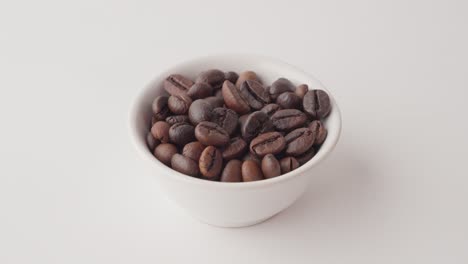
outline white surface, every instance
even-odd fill
[[[468,225],[468,176],[466,162],[468,145],[466,124],[468,85],[468,5],[466,1],[286,1],[282,4],[256,1],[186,3],[147,1],[78,1],[72,4],[61,1],[0,1],[0,8],[0,263],[245,263],[253,260],[258,263],[468,263]],[[157,72],[176,61],[207,54],[232,51],[259,53],[280,58],[313,74],[332,90],[341,107],[344,123],[342,138],[334,154],[318,169],[316,182],[295,205],[263,224],[245,229],[220,229],[202,224],[186,216],[162,198],[154,178],[145,176],[128,138],[126,127],[127,113],[131,97]]]
[[[315,167],[319,166],[323,160],[331,154],[337,144],[341,130],[341,117],[339,108],[331,92],[313,77],[299,69],[286,63],[265,56],[234,54],[207,56],[186,61],[163,71],[152,79],[151,83],[139,91],[138,95],[132,103],[129,119],[130,136],[141,157],[141,165],[147,169],[147,174],[157,179],[160,188],[170,200],[174,201],[191,215],[205,223],[220,227],[244,227],[259,223],[279,213],[288,207],[300,197],[307,189],[311,182],[316,178]],[[332,108],[324,123],[327,130],[327,138],[313,158],[299,168],[289,173],[268,180],[239,183],[222,183],[196,179],[179,173],[156,161],[152,153],[148,151],[146,140],[152,117],[152,102],[158,95],[165,94],[163,83],[167,76],[175,72],[194,80],[200,72],[200,68],[210,69],[215,68],[225,71],[241,72],[247,69],[254,71],[264,83],[271,84],[282,76],[286,76],[295,84],[307,83],[311,89],[319,89],[328,91]]]

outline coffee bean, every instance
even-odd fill
[[[285,92],[294,92],[295,88],[295,87],[288,79],[284,78],[279,78],[279,79],[272,83],[272,84],[269,90],[270,96],[273,100],[277,100],[275,99],[281,94]]]
[[[172,157],[174,155],[177,153],[177,149],[175,145],[167,143],[164,143],[157,146],[154,151],[154,155],[159,161],[168,166],[170,166]]]
[[[303,105],[304,111],[310,115],[314,119],[322,119],[326,117],[330,113],[331,109],[331,105],[330,100],[328,95],[325,91],[321,90],[309,90],[305,95],[303,101]]]
[[[204,99],[204,100],[214,108],[221,107],[223,107],[224,103],[224,99],[221,97],[211,96]]]
[[[160,121],[165,119],[169,113],[168,102],[168,97],[166,96],[159,96],[157,97],[156,97],[152,104],[153,117],[156,121]]]
[[[289,133],[285,136],[286,144],[287,144],[285,152],[286,155],[298,156],[304,153],[309,150],[312,146],[314,142],[315,138],[315,133],[308,128],[298,128]]]
[[[293,157],[285,157],[280,160],[281,173],[284,174],[294,170],[298,168],[299,166],[299,164],[297,160]]]
[[[168,106],[171,112],[178,115],[182,115],[187,113],[192,102],[191,98],[189,96],[181,94],[182,95],[171,95],[168,100]]]
[[[241,172],[242,174],[243,182],[256,181],[264,179],[263,174],[258,164],[255,162],[251,160],[247,160],[242,163]]]
[[[222,88],[222,92],[224,100],[224,101],[228,108],[232,109],[240,115],[248,113],[250,111],[250,107],[249,105],[241,95],[240,92],[237,87],[232,84],[231,82],[227,81],[225,81]]]
[[[302,100],[296,93],[292,92],[284,92],[277,97],[276,102],[279,105],[283,108],[286,109],[300,109],[302,106]]]
[[[270,117],[277,111],[282,109],[281,108],[278,104],[277,104],[267,104],[260,110],[265,113]]]
[[[250,114],[242,125],[241,130],[242,137],[247,141],[250,141],[258,135],[262,133],[273,131],[274,127],[269,117],[263,111],[257,111]]]
[[[154,124],[155,123],[158,121],[162,121],[163,120],[158,120],[158,118],[154,116],[152,116],[151,121],[151,128]]]
[[[246,115],[241,115],[238,120],[239,127],[241,128],[245,123],[245,122],[250,114],[244,114]]]
[[[188,116],[186,115],[175,115],[173,116],[168,116],[165,121],[170,125],[172,126],[173,125],[176,123],[189,123],[190,121]]]
[[[289,131],[295,128],[297,128],[303,125],[304,125],[307,120],[307,119],[306,115],[302,112],[296,109],[283,109],[285,110],[280,110],[271,116],[271,120],[276,129],[282,131]]]
[[[259,157],[257,155],[250,153],[252,152],[248,152],[243,156],[242,160],[244,161],[249,160],[251,160],[255,162],[260,166],[261,161]]]
[[[155,138],[154,137],[151,132],[148,132],[147,135],[146,139],[147,145],[151,151],[154,151],[155,147],[160,144],[160,141]]]
[[[228,134],[232,135],[235,131],[237,127],[238,120],[238,116],[236,112],[232,110],[231,109],[218,107],[213,110],[213,113],[211,121],[219,125],[220,126],[228,132]]]
[[[213,146],[207,146],[203,151],[200,157],[199,164],[199,168],[203,178],[211,180],[216,180],[220,174],[222,169],[222,158],[221,153],[218,149]]]
[[[164,84],[164,88],[169,94],[174,95],[186,94],[188,90],[194,83],[189,79],[179,74],[172,74],[165,79]]]
[[[197,177],[199,173],[199,167],[197,163],[193,160],[180,154],[175,153],[172,157],[171,162],[171,168],[179,172],[190,176]]]
[[[240,88],[240,92],[242,96],[250,106],[252,108],[257,110],[261,109],[264,105],[269,103],[270,99],[269,95],[263,86],[258,82],[254,80],[247,80],[241,84]]]
[[[275,156],[271,154],[266,154],[262,160],[261,165],[262,172],[265,177],[266,178],[272,178],[281,175],[281,169],[279,161],[275,158]]]
[[[202,152],[205,148],[205,146],[200,143],[201,142],[195,141],[190,143],[189,143],[184,146],[182,152],[183,155],[197,162],[198,162]]]
[[[220,126],[215,123],[211,122],[203,121],[198,124],[195,129],[195,136],[199,142],[204,145],[221,146],[227,145],[229,142],[229,134]]]
[[[277,154],[281,152],[286,146],[286,142],[284,138],[280,133],[276,132],[268,132],[259,135],[251,141],[250,146],[250,151],[257,156],[262,157],[268,154]]]
[[[231,83],[235,84],[237,81],[239,77],[239,76],[236,72],[228,71],[230,72],[225,72],[225,80],[229,80]]]
[[[169,141],[169,132],[170,126],[167,122],[163,121],[158,121],[152,126],[151,131],[152,135],[158,140],[163,143],[168,143]]]
[[[194,129],[194,128],[191,124],[187,123],[177,123],[173,125],[172,125],[169,130],[169,137],[171,142],[179,146],[183,146],[186,144],[195,140]]]
[[[200,73],[196,80],[196,83],[206,83],[210,85],[214,89],[220,89],[225,79],[225,77],[224,72],[221,71],[217,69],[211,69]]]
[[[308,91],[308,85],[306,84],[302,84],[297,87],[295,93],[296,91],[296,93],[300,98],[304,98],[305,95]]]
[[[295,157],[298,162],[301,166],[307,162],[314,157],[315,153],[316,153],[314,148],[312,146],[310,149],[301,155],[296,157]]]
[[[212,116],[212,112],[214,108],[213,106],[208,103],[205,99],[199,99],[194,101],[191,105],[189,109],[188,115],[190,120],[193,125],[196,125],[201,122],[210,120]]]
[[[321,145],[325,140],[327,136],[327,130],[320,120],[314,120],[309,124],[308,128],[313,131],[316,136],[314,143],[314,145]]]
[[[240,73],[238,78],[235,84],[238,88],[239,87],[247,80],[255,80],[261,83],[261,81],[258,77],[255,72],[251,71],[245,71],[241,73]]]
[[[214,97],[215,97],[223,99],[222,101],[224,105],[224,101],[222,93],[222,89],[217,89],[214,95]]]
[[[188,96],[194,100],[198,99],[202,99],[208,97],[212,95],[213,89],[209,84],[205,83],[196,83],[190,87],[187,93]]]
[[[223,159],[228,160],[241,157],[245,152],[247,149],[247,144],[242,138],[236,137],[231,139],[229,143],[222,151],[222,155]]]
[[[225,166],[222,172],[221,177],[221,182],[241,182],[242,180],[242,175],[241,170],[242,162],[239,160],[230,160]]]

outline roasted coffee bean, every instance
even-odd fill
[[[175,115],[173,116],[168,116],[165,121],[170,125],[172,126],[173,125],[176,123],[189,123],[190,121],[188,116],[186,115]]]
[[[197,163],[193,160],[187,157],[177,153],[172,156],[171,163],[171,168],[179,172],[190,176],[197,177],[199,173],[199,167]]]
[[[246,81],[247,80],[255,80],[261,83],[262,83],[261,81],[258,77],[255,72],[251,71],[247,71],[240,73],[238,78],[236,82],[235,83],[236,86],[239,87],[243,84],[242,83]]]
[[[161,121],[165,119],[169,113],[168,102],[168,97],[166,96],[159,96],[157,97],[156,97],[152,104],[153,118],[157,121]]]
[[[213,110],[213,113],[211,121],[217,124],[226,130],[226,133],[227,131],[229,135],[232,135],[235,131],[237,127],[238,121],[238,116],[236,112],[230,109],[226,108],[218,107]]]
[[[245,152],[247,149],[247,144],[242,138],[236,137],[231,139],[229,143],[222,151],[222,155],[223,159],[228,160],[241,157]]]
[[[281,173],[284,174],[294,170],[298,168],[299,166],[299,164],[297,160],[293,157],[285,157],[280,160]]]
[[[244,124],[250,114],[246,114],[241,116],[240,116],[238,120],[239,127],[241,128]]]
[[[154,124],[155,123],[158,121],[163,121],[161,120],[157,120],[159,119],[154,116],[152,116],[151,121],[151,128]]]
[[[266,104],[270,103],[270,99],[269,95],[263,86],[258,82],[254,80],[246,80],[241,84],[240,88],[240,92],[242,96],[250,106],[253,109],[259,110],[260,109]]]
[[[169,141],[169,130],[171,126],[166,122],[164,121],[158,121],[152,126],[151,131],[152,135],[158,140],[163,143],[168,143]]]
[[[331,104],[330,99],[328,95],[325,91],[321,90],[309,90],[305,95],[303,101],[303,105],[304,111],[310,115],[314,119],[322,119],[326,117],[330,113],[331,109]]]
[[[204,150],[205,146],[199,142],[198,141],[194,141],[194,142],[189,143],[184,146],[182,152],[183,155],[197,162],[198,162],[202,152]]]
[[[304,125],[307,120],[307,119],[306,115],[302,112],[296,109],[283,109],[285,110],[280,110],[271,116],[271,120],[276,129],[282,131],[289,131]]]
[[[178,115],[182,115],[187,113],[192,102],[191,98],[190,97],[186,95],[181,94],[179,95],[171,95],[168,100],[168,106],[171,112]]]
[[[285,152],[286,155],[298,156],[304,153],[309,150],[312,146],[314,142],[315,138],[315,133],[308,128],[298,128],[289,133],[285,136],[286,144],[287,144]]]
[[[276,102],[278,105],[285,109],[300,109],[302,106],[302,100],[296,93],[292,92],[284,92],[277,97]]]
[[[179,146],[183,146],[186,144],[195,140],[194,128],[191,124],[187,123],[177,123],[173,125],[172,125],[169,130],[169,137],[171,142]]]
[[[266,154],[262,160],[261,165],[262,172],[265,177],[266,178],[272,178],[281,175],[281,169],[279,161],[275,158],[275,156],[271,154]]]
[[[209,121],[211,118],[214,107],[210,104],[204,99],[198,99],[193,102],[190,107],[189,110],[188,114],[190,121],[193,125],[197,125],[199,123],[203,121]]]
[[[242,125],[241,130],[242,137],[247,141],[250,141],[258,135],[262,133],[269,132],[274,130],[273,124],[268,116],[263,111],[257,111],[250,114]]]
[[[210,180],[216,180],[219,176],[221,172],[222,168],[222,158],[221,153],[218,149],[213,146],[207,146],[203,151],[200,157],[199,164],[199,168],[203,178]]]
[[[296,91],[296,93],[300,98],[304,98],[305,95],[308,91],[308,85],[306,84],[302,84],[297,87],[295,93]]]
[[[221,146],[227,145],[229,142],[229,134],[220,126],[215,123],[211,122],[203,121],[198,124],[195,129],[195,136],[199,142],[204,145]]]
[[[222,92],[225,104],[226,104],[228,108],[232,109],[240,115],[248,113],[250,111],[250,107],[246,100],[242,97],[238,88],[228,81],[225,81],[222,88]]]
[[[242,173],[242,178],[244,182],[255,181],[261,180],[264,179],[263,174],[258,164],[255,162],[251,160],[247,160],[242,163],[241,171]]]
[[[314,145],[321,145],[325,140],[327,136],[327,130],[320,120],[314,120],[309,124],[308,128],[313,131],[316,137],[314,143]]]
[[[198,99],[202,99],[208,97],[212,95],[213,89],[210,84],[204,83],[196,83],[190,87],[187,93],[188,96],[194,100]]]
[[[241,182],[242,180],[242,175],[241,171],[242,161],[238,160],[230,160],[225,166],[222,172],[221,177],[221,182]]]
[[[221,107],[223,107],[224,103],[224,101],[222,97],[211,96],[204,99],[204,100],[214,108]]]
[[[179,74],[172,74],[165,79],[164,84],[164,88],[169,94],[174,95],[186,94],[188,90],[194,83],[189,79]]]
[[[301,155],[296,157],[295,157],[298,162],[301,166],[307,162],[314,157],[315,153],[316,153],[314,148],[312,146],[310,149]]]
[[[281,110],[281,107],[277,104],[267,104],[260,110],[265,113],[270,117],[275,113],[277,112],[275,111]]]
[[[214,97],[215,97],[223,99],[222,101],[224,105],[224,101],[222,93],[222,89],[217,89],[214,95]]]
[[[235,84],[237,81],[239,77],[239,75],[235,72],[230,71],[225,73],[225,80],[229,80],[231,83]]]
[[[243,161],[250,160],[251,160],[255,162],[260,166],[261,161],[260,159],[257,155],[250,153],[252,152],[246,152],[248,153],[244,155],[242,159]]]
[[[277,154],[281,152],[286,146],[286,142],[284,138],[280,133],[276,132],[268,132],[259,135],[251,141],[250,146],[250,152],[260,157],[262,157],[268,154]]]
[[[172,165],[171,164],[171,160],[173,155],[177,153],[177,148],[175,145],[167,143],[162,143],[164,144],[160,144],[155,148],[154,153],[154,155],[159,161],[168,166]]]
[[[206,83],[210,85],[214,89],[220,89],[225,79],[225,77],[224,72],[221,71],[217,69],[212,69],[203,72],[199,74],[196,80],[196,83]]]
[[[151,151],[154,151],[155,147],[160,144],[160,141],[155,138],[154,137],[151,132],[148,132],[147,135],[146,139],[147,145]]]
[[[294,92],[295,88],[295,87],[288,79],[284,78],[279,78],[279,79],[272,83],[272,84],[270,87],[269,91],[271,99],[276,100],[277,97],[281,94],[285,92]]]

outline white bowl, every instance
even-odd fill
[[[314,175],[313,168],[327,156],[334,148],[339,138],[341,129],[341,117],[339,109],[331,93],[318,81],[310,75],[292,66],[278,60],[261,56],[232,54],[203,57],[187,61],[170,68],[166,71],[158,74],[154,80],[141,90],[133,103],[130,115],[130,134],[135,146],[142,158],[142,165],[147,168],[148,173],[153,174],[168,197],[182,207],[190,214],[201,221],[215,226],[226,227],[240,227],[247,226],[262,222],[287,208],[303,194]],[[270,179],[252,182],[228,183],[203,180],[184,175],[166,166],[157,160],[148,149],[146,143],[146,135],[150,128],[151,117],[152,113],[151,104],[154,98],[164,92],[162,82],[169,74],[178,73],[188,77],[194,79],[199,72],[211,68],[216,68],[226,71],[232,71],[241,72],[247,70],[253,70],[259,75],[265,84],[270,84],[281,76],[289,79],[296,85],[303,83],[309,84],[309,89],[323,89],[329,93],[332,105],[332,110],[325,122],[328,133],[326,140],[316,155],[304,165],[289,173]]]

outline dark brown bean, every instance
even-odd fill
[[[223,89],[217,89],[214,95],[215,97],[223,99],[222,90]],[[224,105],[224,100],[222,100],[222,101]]]
[[[242,180],[242,175],[241,171],[242,161],[238,160],[230,160],[225,166],[222,172],[221,177],[221,182],[241,182]]]
[[[284,92],[277,97],[276,102],[278,105],[285,109],[300,109],[302,106],[302,100],[296,93],[292,92]]]
[[[288,79],[284,78],[280,78],[271,84],[269,91],[270,95],[270,96],[273,100],[277,100],[275,99],[281,94],[285,92],[294,92],[295,88],[294,86]]]
[[[257,111],[250,114],[242,125],[241,130],[242,137],[249,142],[258,135],[264,133],[269,132],[274,130],[273,124],[267,114],[261,111]]]
[[[251,110],[249,105],[241,95],[240,92],[237,87],[232,84],[231,82],[227,81],[225,81],[222,88],[222,93],[226,106],[241,115],[247,113]]]
[[[281,173],[284,174],[294,170],[298,168],[299,166],[299,164],[297,160],[293,157],[285,157],[280,160]]]
[[[312,146],[314,142],[315,138],[315,134],[308,128],[298,128],[289,133],[285,136],[286,144],[287,144],[285,152],[286,155],[298,156],[304,153],[309,150]]]
[[[313,147],[301,155],[296,157],[295,157],[298,162],[301,166],[307,162],[314,157],[315,153],[316,153],[314,148]]]
[[[238,78],[239,78],[239,75],[235,72],[230,71],[225,73],[225,80],[229,80],[230,82],[234,84],[236,83]]]
[[[328,95],[325,91],[321,90],[309,90],[305,95],[303,101],[303,105],[304,111],[308,114],[314,119],[322,119],[326,117],[331,111],[331,104],[330,99]]]
[[[268,154],[277,154],[281,152],[286,146],[286,142],[284,138],[280,133],[276,132],[266,132],[268,133],[261,134],[252,140],[250,144],[250,152],[260,157],[262,157]]]
[[[238,121],[238,116],[236,112],[230,109],[226,108],[218,107],[213,110],[213,113],[211,121],[217,124],[226,130],[226,133],[227,131],[229,135],[232,135],[235,131],[237,127]]]
[[[189,143],[184,146],[182,152],[183,155],[197,162],[199,161],[201,154],[205,148],[205,146],[199,142],[198,141],[194,141],[194,142]]]
[[[281,107],[277,104],[267,104],[260,110],[265,113],[270,117],[279,110],[281,110]]]
[[[165,121],[171,126],[177,123],[189,123],[190,121],[188,116],[186,115],[174,115],[172,116],[168,116]]]
[[[260,166],[261,160],[257,155],[250,153],[252,152],[248,152],[243,156],[242,160],[244,161],[249,160],[251,160],[255,162]]]
[[[296,89],[296,91],[295,91],[297,95],[301,98],[303,98],[308,91],[308,85],[306,84],[303,84],[299,85]]]
[[[192,102],[191,98],[189,96],[182,94],[178,95],[171,95],[168,100],[168,106],[171,112],[177,115],[183,115],[187,113]]]
[[[158,121],[152,126],[151,131],[153,137],[163,143],[168,143],[169,141],[169,130],[171,126],[166,122],[164,121]]]
[[[217,69],[210,69],[199,74],[197,78],[196,79],[196,83],[206,83],[210,85],[213,89],[220,89],[225,79],[225,77],[224,72],[221,71]]]
[[[220,126],[215,123],[211,122],[203,121],[198,124],[195,129],[195,136],[199,142],[204,145],[223,146],[229,144],[229,134]]]
[[[269,103],[270,102],[270,98],[268,93],[264,87],[263,88],[262,84],[254,80],[247,80],[241,84],[240,88],[240,92],[242,96],[250,106],[253,109],[259,110],[260,109],[265,105]]]
[[[199,167],[197,163],[193,160],[180,154],[177,153],[172,156],[171,163],[171,168],[179,172],[190,176],[197,177],[199,173]]]
[[[281,169],[279,161],[275,158],[275,156],[271,154],[266,154],[262,160],[261,165],[262,172],[265,177],[266,178],[272,178],[281,175]]]
[[[229,143],[222,151],[222,155],[223,159],[228,160],[241,157],[245,152],[247,149],[247,144],[243,139],[239,137],[236,137],[231,139]]]
[[[202,99],[211,96],[213,92],[213,88],[209,84],[205,83],[196,83],[190,87],[187,93],[188,96],[194,100],[198,99]]]
[[[210,180],[217,180],[221,172],[222,168],[222,158],[221,153],[218,149],[213,146],[207,146],[203,151],[200,157],[199,164],[199,168],[202,175],[202,178]]]
[[[157,97],[156,97],[152,104],[153,118],[156,121],[161,121],[165,119],[169,113],[168,102],[168,97],[166,96],[159,96]]]
[[[271,120],[276,129],[282,131],[289,131],[304,125],[307,120],[307,116],[302,112],[296,109],[283,109],[285,110],[280,110],[275,113],[271,118]]]
[[[199,123],[203,121],[209,121],[211,118],[214,107],[208,103],[205,99],[199,99],[194,101],[191,105],[189,109],[188,115],[190,120],[193,125],[197,125]]]
[[[154,151],[154,155],[159,161],[168,166],[172,165],[171,164],[171,160],[173,155],[177,153],[177,148],[174,144],[164,143],[157,146]]]
[[[155,138],[154,137],[151,132],[148,132],[147,135],[146,139],[147,145],[151,151],[154,151],[155,147],[160,144],[160,141]]]
[[[244,182],[255,181],[261,180],[264,179],[263,174],[258,164],[255,162],[251,160],[247,160],[242,163],[241,171],[242,173],[242,178]]]
[[[191,124],[187,123],[177,123],[173,125],[172,125],[169,130],[169,137],[171,142],[179,146],[183,146],[186,144],[195,140],[194,128]]]
[[[204,100],[214,108],[223,107],[224,103],[224,99],[221,97],[211,96],[204,99]]]
[[[179,74],[172,74],[165,79],[164,84],[164,88],[169,94],[174,95],[186,94],[188,90],[194,83],[189,79]]]
[[[235,84],[238,87],[240,87],[244,81],[249,80],[255,80],[261,83],[262,83],[260,79],[258,77],[255,72],[251,71],[245,71],[241,73],[240,73],[238,78]]]
[[[314,145],[321,145],[325,140],[327,136],[327,130],[321,121],[317,120],[313,120],[309,125],[309,129],[313,131],[316,136],[314,143]]]

